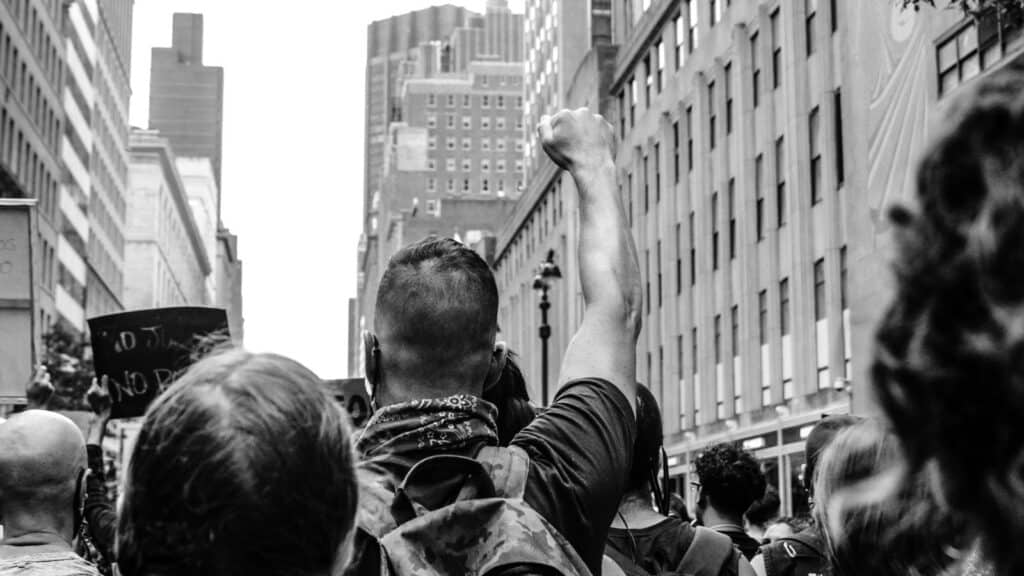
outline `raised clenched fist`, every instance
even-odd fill
[[[562,110],[553,117],[543,116],[537,130],[544,149],[554,162],[563,169],[574,172],[597,168],[613,160],[614,135],[612,127],[600,114],[594,114],[584,107],[576,110]]]

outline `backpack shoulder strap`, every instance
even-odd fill
[[[718,574],[726,563],[734,554],[734,548],[731,539],[727,536],[705,527],[697,527],[694,538],[686,552],[680,566],[680,572],[687,575],[702,576],[714,576]]]
[[[823,556],[823,545],[819,538],[805,531],[780,539],[779,542],[792,542],[797,543],[808,549],[811,552],[819,556]]]
[[[499,497],[508,498],[520,498],[524,497],[530,462],[529,455],[522,449],[518,447],[506,447],[484,446],[477,455],[477,461],[481,463],[492,479],[495,491]]]

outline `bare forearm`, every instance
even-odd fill
[[[634,342],[640,330],[640,293],[639,271],[635,246],[616,187],[614,166],[609,158],[598,166],[574,171],[573,176],[580,193],[580,227],[579,250],[580,275],[584,299],[588,314],[596,313],[607,316],[606,320],[621,324],[623,329],[628,330]]]

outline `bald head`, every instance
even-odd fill
[[[4,519],[8,529],[17,528],[11,524],[29,520],[35,523],[56,523],[55,529],[65,528],[64,524],[70,524],[75,504],[74,500],[78,477],[86,462],[85,442],[80,430],[70,419],[56,413],[42,410],[30,410],[16,415],[0,425],[0,514]]]

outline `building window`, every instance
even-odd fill
[[[456,167],[455,160],[454,158],[447,158],[446,161],[446,171],[449,172],[454,172]]]
[[[455,127],[455,117],[452,113],[447,115],[446,124],[447,128],[452,129],[456,128]]]
[[[712,244],[711,248],[712,254],[712,269],[717,271],[719,268],[719,239],[718,216],[718,192],[712,194],[711,201],[711,216]]]
[[[688,23],[688,31],[687,38],[688,52],[691,53],[697,49],[699,40],[698,27],[699,20],[698,11],[698,4],[696,0],[687,0],[689,22]]]
[[[728,198],[729,234],[729,256],[730,260],[736,259],[737,227],[735,205],[735,178],[730,178],[728,185]]]
[[[754,183],[756,207],[755,205],[756,217],[756,233],[757,241],[760,242],[765,239],[766,218],[765,217],[765,202],[763,188],[763,154],[758,154],[755,160]]]
[[[524,145],[522,140],[520,139],[516,139],[514,148],[516,152],[522,152],[524,148]]]
[[[495,121],[496,123],[496,129],[499,130],[505,130],[506,128],[506,118],[504,117],[497,117]]]
[[[427,96],[427,105],[431,107],[437,106],[436,105],[436,94],[430,92]]]
[[[515,170],[518,174],[519,173],[523,172],[523,161],[521,160],[516,160],[515,163]]]
[[[627,115],[626,111],[627,107],[626,102],[626,91],[622,90],[619,94],[618,98],[619,106],[620,137],[620,139],[624,139],[626,135],[626,127]]]
[[[517,116],[515,125],[515,129],[518,130],[522,130],[524,125],[523,123],[523,119],[521,116]]]
[[[436,170],[436,160],[433,158],[429,158],[428,161],[428,170],[432,170],[430,171]]]
[[[522,109],[523,105],[523,97],[521,96],[516,96],[515,103],[515,108],[518,109]]]
[[[661,241],[659,240],[656,245],[656,260],[655,264],[657,271],[657,297],[659,310],[663,305],[663,297],[662,284],[663,280],[662,267],[661,263],[662,259]]]
[[[761,290],[758,295],[759,317],[759,343],[763,346],[769,344],[768,327],[769,323],[767,303],[767,290]]]
[[[455,184],[454,180],[450,179],[448,179],[446,183],[446,188],[447,192],[452,193],[454,192],[455,188]]]
[[[840,250],[840,303],[843,310],[847,309],[847,250],[846,246],[842,246]]]
[[[775,149],[776,171],[777,216],[777,224],[780,228],[786,225],[788,218],[788,208],[786,188],[785,173],[786,168],[785,161],[785,146],[784,137],[780,136],[776,141]]]
[[[752,77],[752,93],[753,107],[756,108],[760,106],[761,82],[761,67],[760,60],[759,33],[755,32],[750,38]]]
[[[841,90],[837,88],[833,97],[834,104],[833,109],[835,148],[835,157],[836,189],[841,188],[844,182],[845,176],[844,148],[843,137],[842,104]]]
[[[688,171],[692,172],[694,165],[694,143],[692,117],[692,106],[687,106],[685,116],[686,120],[687,144]]]
[[[791,330],[790,317],[790,307],[789,284],[788,278],[784,278],[780,283],[780,327],[781,335],[785,336],[789,335]]]
[[[472,128],[471,127],[471,120],[472,120],[470,116],[463,116],[461,117],[462,123],[462,128],[467,130]]]
[[[491,142],[490,138],[482,138],[480,144],[481,142],[481,150],[486,152],[491,150]]]
[[[484,193],[488,193],[490,192],[489,185],[489,180],[485,178],[483,178],[481,184],[481,191]]]
[[[713,81],[708,84],[709,119],[709,138],[710,148],[713,150],[716,146],[716,116],[717,106],[715,88],[715,82]]]
[[[436,136],[429,136],[428,139],[428,149],[431,150],[435,150],[437,146],[437,141]]]
[[[648,168],[649,164],[647,154],[643,158],[643,175],[644,207],[645,214],[649,212],[650,205],[649,200],[649,170]]]
[[[470,190],[470,180],[466,177],[463,181],[462,191],[465,192],[469,192]]]
[[[815,23],[818,0],[805,0],[805,21],[806,51],[809,58],[815,51]]]
[[[673,168],[674,182],[678,184],[680,180],[680,130],[678,121],[674,121],[672,125],[673,135]]]
[[[675,65],[677,71],[685,65],[686,54],[685,45],[685,36],[686,32],[683,14],[681,13],[674,18],[675,42],[675,56],[676,60]]]
[[[496,162],[496,171],[499,173],[504,173],[506,168],[506,163],[504,159],[498,159]]]
[[[481,120],[481,128],[485,130],[490,129],[490,117],[482,117]]]
[[[432,177],[428,178],[427,185],[427,190],[430,192],[435,192],[436,190],[436,179]]]
[[[838,27],[838,4],[836,0],[830,0],[830,10],[831,30],[833,33],[837,31]]]
[[[681,294],[683,281],[682,270],[682,258],[683,250],[681,234],[681,224],[676,222],[675,229],[676,263],[676,276],[677,294]]]
[[[500,109],[504,109],[505,107],[505,100],[503,95],[497,95],[496,98],[496,108]]]
[[[710,8],[709,12],[711,16],[711,25],[712,27],[721,21],[722,13],[721,0],[709,0]]]
[[[446,140],[446,149],[450,151],[452,151],[456,149],[456,138],[454,137],[447,137]]]
[[[635,125],[635,119],[636,107],[638,99],[638,87],[636,78],[635,77],[629,80],[630,90],[630,106],[629,117],[630,129]]]
[[[471,106],[471,95],[469,94],[464,94],[462,98],[462,106],[465,108],[470,108]]]
[[[489,160],[485,158],[480,160],[480,171],[483,172],[489,172],[490,170],[490,164]]]
[[[470,138],[462,138],[462,150],[467,151],[471,150],[472,145],[471,142],[472,142]]]
[[[733,106],[732,83],[732,66],[731,62],[725,65],[724,70],[724,81],[726,104],[726,124],[727,134],[731,134],[733,129]]]
[[[654,81],[654,72],[651,55],[649,53],[644,60],[644,68],[646,76],[645,83],[645,109],[650,109],[650,103],[652,88]]]
[[[650,314],[652,302],[651,303],[650,260],[650,250],[645,250],[644,255],[644,260],[645,268],[643,277],[645,281],[645,300],[647,308],[647,313]]]
[[[504,138],[497,138],[496,141],[496,149],[498,152],[502,152],[506,151],[506,139]]]
[[[781,18],[780,11],[778,8],[770,15],[772,51],[772,64],[773,88],[777,89],[781,87],[783,70],[782,53],[782,34],[780,18]]]
[[[472,160],[467,158],[462,160],[462,171],[464,172],[468,172],[472,170]]]
[[[656,90],[659,94],[663,91],[663,82],[665,63],[665,50],[663,41],[659,39],[656,44],[656,48],[655,50],[657,61]]]
[[[655,193],[656,203],[660,203],[661,199],[661,180],[660,157],[660,143],[654,143],[654,165],[655,187]]]
[[[489,95],[486,95],[486,94],[481,96],[481,107],[484,108],[489,108],[490,106],[490,99]]]
[[[692,210],[689,215],[690,267],[690,283],[692,287],[696,284],[696,247],[695,218],[695,214]]]
[[[814,107],[809,116],[809,138],[811,189],[811,201],[812,205],[819,203],[822,199],[821,186],[821,164],[822,160],[819,139],[819,107]]]
[[[446,97],[446,107],[450,108],[454,108],[455,106],[455,95],[453,94],[448,94]]]
[[[818,259],[814,264],[814,298],[815,320],[822,320],[826,318],[827,314],[826,304],[824,259]]]
[[[427,117],[427,124],[428,128],[435,128],[437,125],[437,118],[436,114],[428,114]]]

